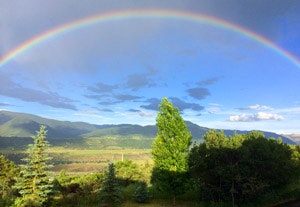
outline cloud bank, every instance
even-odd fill
[[[280,121],[284,119],[283,116],[277,114],[269,113],[260,112],[256,114],[252,114],[248,115],[246,114],[240,115],[230,116],[228,120],[232,122],[254,122],[258,121],[275,120]]]

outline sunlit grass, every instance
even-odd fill
[[[123,160],[131,160],[133,161],[142,167],[145,165],[151,165],[153,162],[151,156],[151,149],[79,149],[75,148],[55,147],[52,146],[47,149],[47,153],[53,158],[52,161],[53,167],[49,170],[56,174],[63,170],[64,170],[68,173],[75,174],[81,174],[93,172],[97,172],[101,171],[106,168],[109,162],[115,162]],[[1,149],[1,153],[10,158],[18,163],[20,162],[20,160],[26,156],[26,150],[16,149]]]

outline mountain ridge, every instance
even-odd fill
[[[157,127],[154,125],[149,125],[143,126],[135,124],[117,124],[119,125],[109,124],[99,125],[82,122],[59,121],[54,119],[44,118],[36,115],[0,110],[0,137],[7,137],[5,138],[14,137],[33,137],[39,129],[40,125],[45,125],[48,131],[47,136],[49,141],[56,139],[66,140],[83,139],[94,137],[116,136],[126,138],[133,136],[138,136],[144,138],[155,138],[157,131]],[[193,140],[198,141],[203,140],[203,135],[211,128],[202,127],[189,121],[186,121],[187,127],[193,135]],[[284,142],[290,144],[296,144],[292,139],[275,133],[262,131],[267,138],[272,137],[276,138],[281,137]],[[228,136],[232,136],[235,132],[240,133],[247,133],[250,131],[232,130],[226,130],[225,128],[224,133]]]

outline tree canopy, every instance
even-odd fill
[[[188,130],[184,121],[181,116],[178,108],[174,107],[170,101],[169,102],[167,98],[163,98],[159,106],[159,110],[160,109],[156,118],[156,124],[158,128],[156,139],[154,141],[152,149],[152,153],[154,164],[151,181],[154,184],[158,184],[159,188],[164,191],[170,192],[173,196],[173,201],[175,205],[176,194],[177,195],[184,192],[184,187],[186,183],[187,174],[188,170],[188,165],[189,147],[191,143],[192,134]]]
[[[189,162],[191,172],[194,178],[196,178],[200,196],[205,200],[216,202],[225,201],[231,201],[233,204],[237,202],[242,203],[255,201],[271,193],[277,193],[284,189],[294,181],[299,178],[299,166],[297,167],[296,162],[292,160],[292,152],[289,146],[275,139],[266,139],[263,133],[255,131],[244,135],[236,134],[232,137],[227,138],[223,131],[212,130],[206,133],[205,138],[205,142],[194,146],[191,150]]]

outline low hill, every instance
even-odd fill
[[[152,141],[147,139],[154,139],[157,132],[157,127],[153,125],[144,126],[127,124],[113,125],[98,125],[81,122],[58,121],[58,120],[43,118],[35,115],[5,111],[0,111],[0,146],[10,146],[17,147],[21,145],[24,146],[32,141],[32,136],[34,136],[39,129],[40,125],[45,125],[48,131],[47,138],[52,145],[64,145],[68,144],[78,146],[108,146],[113,143],[116,143],[116,145],[124,147],[138,145],[142,148],[151,146]],[[193,136],[194,141],[200,141],[203,139],[203,135],[211,129],[199,126],[191,122],[187,121],[186,124]],[[285,143],[294,144],[296,143],[287,137],[278,135],[278,134],[263,131],[267,138],[272,137],[276,138],[281,137]],[[223,130],[227,136],[234,134],[235,130]],[[238,133],[247,133],[250,131],[235,131]],[[137,142],[143,142],[148,144],[140,144]]]

